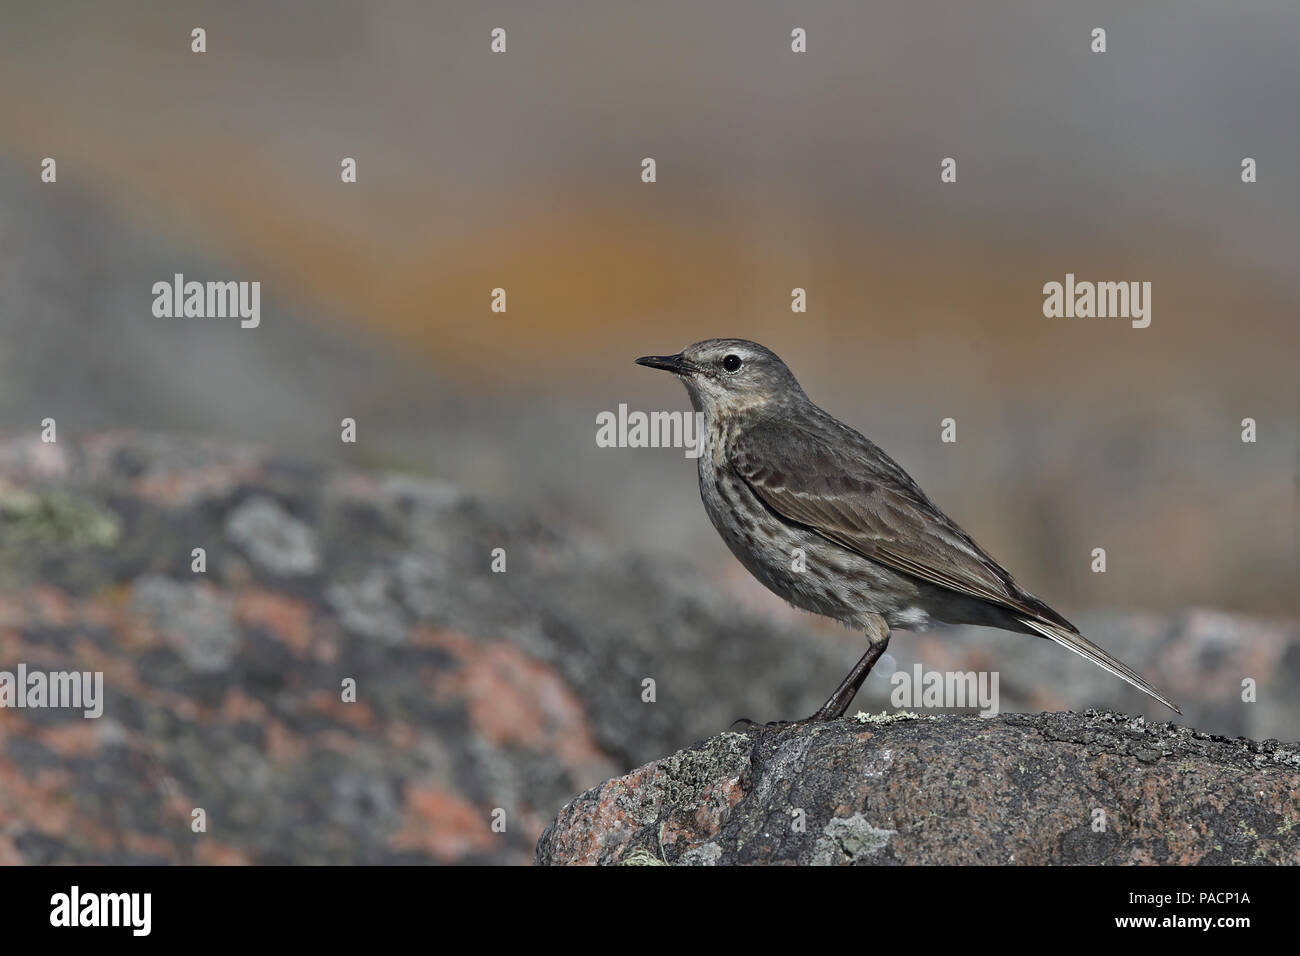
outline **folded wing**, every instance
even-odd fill
[[[764,504],[787,520],[802,524],[830,541],[893,570],[1000,608],[1025,627],[1083,656],[1180,713],[1178,706],[1121,662],[1079,634],[1077,628],[1043,602],[1024,591],[1002,567],[932,503],[904,470],[864,437],[831,419],[819,429],[791,427],[787,422],[760,423],[732,439],[730,464]]]

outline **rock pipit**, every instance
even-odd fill
[[[810,721],[841,717],[889,642],[890,629],[925,630],[934,623],[985,625],[1048,638],[1104,668],[1179,713],[1178,705],[1121,662],[1082,636],[1066,619],[1019,586],[1011,575],[931,502],[909,475],[876,445],[811,402],[782,360],[763,346],[741,339],[712,339],[693,344],[676,355],[640,357],[638,364],[670,371],[683,381],[695,410],[705,415],[704,449],[697,462],[701,497],[711,521],[734,555],[765,586],[794,605],[867,631],[869,650]]]

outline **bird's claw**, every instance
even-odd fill
[[[731,723],[729,730],[734,730],[739,726],[742,730],[763,729],[779,729],[791,727],[809,722],[813,718],[807,718],[801,721],[774,720],[762,723],[746,718],[739,718]]]

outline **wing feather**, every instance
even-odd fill
[[[782,421],[761,423],[732,438],[729,463],[764,504],[786,519],[803,525],[832,542],[895,571],[1003,609],[1013,623],[1074,651],[1180,713],[1177,704],[1103,649],[1082,636],[1068,620],[1018,586],[1011,575],[931,502],[905,471],[866,438],[828,416],[803,428]]]
[[[1009,574],[927,498],[904,471],[868,440],[846,428],[845,434],[827,436],[781,423],[762,423],[733,438],[730,464],[767,506],[787,519],[806,526],[836,544],[911,577],[1030,616],[1068,627],[1068,622],[1017,586]]]

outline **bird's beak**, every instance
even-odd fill
[[[680,353],[672,356],[646,356],[636,359],[636,364],[672,372],[676,374],[683,374],[686,370],[686,364]]]

